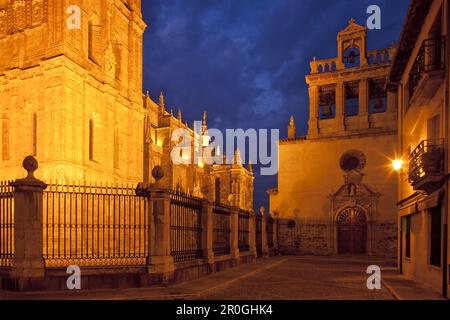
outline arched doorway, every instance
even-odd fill
[[[355,207],[356,208],[348,208],[343,210],[337,217],[337,231],[338,253],[341,254],[367,254],[367,220],[365,214],[360,209]]]

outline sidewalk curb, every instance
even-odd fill
[[[382,278],[381,280],[382,284],[394,298],[394,299],[399,300],[403,300],[398,294],[392,286],[391,286]]]

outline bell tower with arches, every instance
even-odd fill
[[[346,27],[337,34],[337,57],[329,59],[318,60],[315,56],[310,63],[311,71],[306,80],[309,87],[310,111],[308,137],[313,138],[325,137],[333,135],[350,135],[365,132],[396,130],[396,94],[386,92],[386,80],[390,65],[395,53],[395,47],[372,50],[367,49],[367,28],[356,23],[355,19],[351,19]]]

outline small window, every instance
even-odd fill
[[[430,265],[441,267],[441,207],[439,206],[430,210]]]

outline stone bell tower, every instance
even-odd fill
[[[339,135],[341,136],[380,131],[396,131],[396,99],[394,94],[385,92],[387,74],[396,49],[393,47],[375,50],[368,50],[366,40],[367,28],[356,23],[352,18],[348,23],[347,27],[340,31],[337,36],[337,44],[338,54],[336,58],[318,60],[314,57],[310,64],[311,73],[305,78],[309,86],[310,112],[308,138],[315,138]]]
[[[140,0],[75,0],[71,1],[55,0],[1,0],[0,5],[0,139],[1,146],[0,163],[0,179],[14,178],[21,174],[20,164],[25,156],[35,155],[41,164],[39,176],[46,179],[88,180],[95,181],[142,181],[142,136],[144,112],[142,105],[142,36],[146,26],[142,19]],[[68,28],[67,20],[74,14],[79,14],[79,27]],[[71,11],[69,6],[74,6],[80,10]]]

